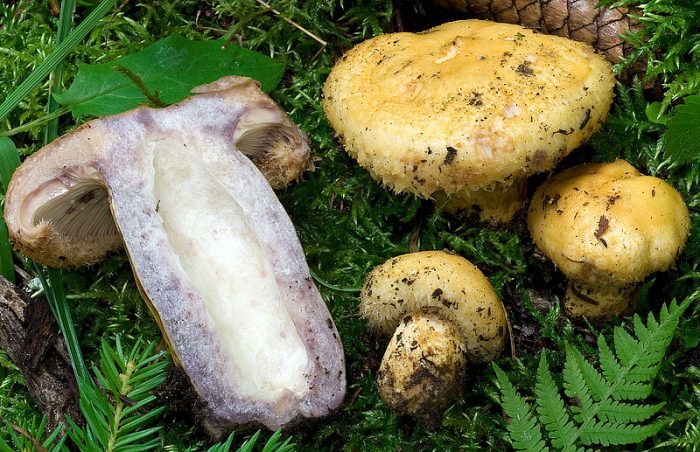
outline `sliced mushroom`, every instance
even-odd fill
[[[305,136],[251,79],[228,77],[196,89],[199,94],[171,107],[160,109],[141,108],[116,116],[93,120],[27,158],[12,179],[6,199],[5,216],[15,247],[38,262],[54,266],[79,265],[95,261],[124,244],[144,298],[148,302],[175,356],[206,406],[205,426],[215,435],[238,427],[260,424],[272,429],[288,426],[305,418],[324,416],[341,403],[345,390],[344,359],[340,340],[329,313],[310,276],[294,227],[265,177],[236,147],[241,147],[259,161],[266,161],[270,147],[291,165],[287,168],[261,168],[274,183],[282,184],[298,176],[309,155]]]

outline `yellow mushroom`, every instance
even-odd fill
[[[370,329],[383,336],[393,336],[385,353],[378,374],[379,393],[383,400],[398,413],[412,415],[428,423],[436,418],[462,388],[466,363],[485,363],[498,356],[503,348],[507,329],[505,310],[486,277],[470,262],[459,256],[440,251],[425,251],[398,256],[377,267],[368,275],[360,296],[360,313],[367,321]]]
[[[633,295],[639,283],[652,273],[669,270],[682,251],[689,232],[690,224],[688,209],[677,191],[661,179],[643,175],[623,159],[610,163],[581,165],[558,173],[542,185],[534,195],[529,209],[528,224],[534,243],[569,279],[564,305],[571,316],[608,317],[631,311],[634,307]]]
[[[560,37],[543,35],[519,26],[474,20],[447,23],[420,33],[398,33],[382,35],[366,41],[347,52],[335,65],[324,86],[323,106],[329,120],[347,151],[376,179],[397,192],[408,191],[425,198],[451,199],[449,210],[481,211],[481,219],[496,222],[509,220],[524,203],[524,178],[549,169],[597,131],[606,117],[613,98],[614,77],[610,64],[586,45]]]

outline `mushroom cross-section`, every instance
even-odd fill
[[[306,419],[326,415],[341,403],[345,390],[344,360],[341,343],[329,313],[310,276],[294,227],[265,177],[241,151],[247,152],[274,184],[297,176],[308,158],[307,139],[270,98],[263,94],[255,81],[230,76],[195,90],[198,94],[166,109],[139,108],[117,116],[94,119],[27,158],[12,178],[6,199],[5,218],[15,246],[36,261],[57,267],[94,262],[124,244],[139,286],[178,361],[205,405],[205,426],[215,435],[237,427],[259,424],[275,429]],[[280,159],[294,167],[278,168]]]
[[[393,335],[385,353],[378,374],[379,395],[393,409],[402,414],[410,414],[429,424],[439,419],[443,409],[461,390],[467,362],[481,363],[490,361],[500,354],[504,346],[507,325],[505,311],[494,290],[484,275],[470,262],[459,256],[440,251],[427,251],[402,255],[388,260],[371,271],[366,280],[360,296],[360,315],[367,320],[370,329],[387,337]]]
[[[608,317],[628,312],[633,309],[633,295],[639,283],[652,273],[669,269],[682,251],[690,229],[689,212],[681,196],[672,186],[658,178],[643,175],[623,159],[607,164],[587,164],[568,169],[553,176],[536,191],[529,209],[528,224],[534,243],[569,279],[565,303],[566,310],[571,316]]]
[[[323,106],[330,122],[348,152],[376,179],[398,192],[409,191],[422,197],[451,198],[450,210],[480,210],[482,219],[493,221],[507,221],[524,203],[523,178],[549,169],[599,129],[607,114],[613,98],[614,77],[610,65],[587,45],[560,37],[543,35],[519,26],[474,20],[447,23],[420,33],[392,33],[369,39],[347,52],[335,65],[324,86]]]

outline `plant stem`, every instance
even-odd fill
[[[108,443],[106,447],[106,451],[111,452],[115,450],[117,441],[119,434],[120,425],[123,415],[124,403],[121,397],[115,397],[115,407],[113,423],[110,429],[110,433]],[[133,375],[136,366],[134,361],[127,361],[126,366],[125,373],[119,375],[119,378],[122,384],[119,389],[119,396],[126,396],[132,388],[129,383]]]
[[[311,275],[316,282],[322,286],[335,291],[342,292],[359,293],[362,289],[353,287],[345,288],[330,284],[318,276],[313,270],[309,269]]]
[[[50,122],[56,120],[61,116],[65,114],[70,112],[70,108],[62,108],[25,124],[11,129],[5,132],[0,132],[0,136],[10,136],[27,131],[33,128]],[[46,141],[46,134],[45,139]]]
[[[116,0],[103,0],[79,26],[67,36],[65,40],[54,49],[46,58],[5,100],[0,106],[0,120],[5,118],[31,91],[41,83],[43,79],[51,73],[65,58],[80,41],[93,29],[96,24],[106,13],[110,11],[116,2]]]
[[[62,0],[59,18],[59,24],[56,36],[56,44],[60,45],[69,33],[72,27],[72,15],[75,8],[75,0]],[[63,72],[63,65],[61,62],[50,75],[49,99],[47,106],[47,112],[49,115],[58,110],[59,106],[58,102],[53,98],[52,93],[61,91]],[[51,118],[46,126],[44,140],[45,144],[52,141],[58,135],[58,116]]]

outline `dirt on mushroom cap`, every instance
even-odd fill
[[[661,179],[643,175],[623,159],[612,163],[581,165],[558,173],[539,188],[532,199],[528,217],[528,223],[534,243],[570,278],[593,285],[612,284],[618,286],[641,281],[651,273],[668,270],[682,251],[689,232],[690,224],[688,209],[677,191]]]
[[[606,117],[611,102],[614,79],[610,65],[586,45],[559,37],[541,35],[519,26],[470,20],[444,24],[421,33],[388,34],[368,40],[347,52],[335,66],[324,87],[324,108],[331,123],[350,154],[377,179],[397,191],[407,190],[426,197],[439,190],[449,194],[466,189],[486,188],[495,182],[507,183],[511,179],[547,170],[595,132]]]
[[[464,338],[464,347],[471,362],[487,362],[499,355],[504,346],[506,334],[506,323],[505,310],[489,282],[480,270],[463,257],[440,251],[424,251],[395,257],[376,267],[368,276],[361,293],[360,315],[368,321],[370,328],[387,337],[391,336],[403,317],[424,310],[451,322]]]

